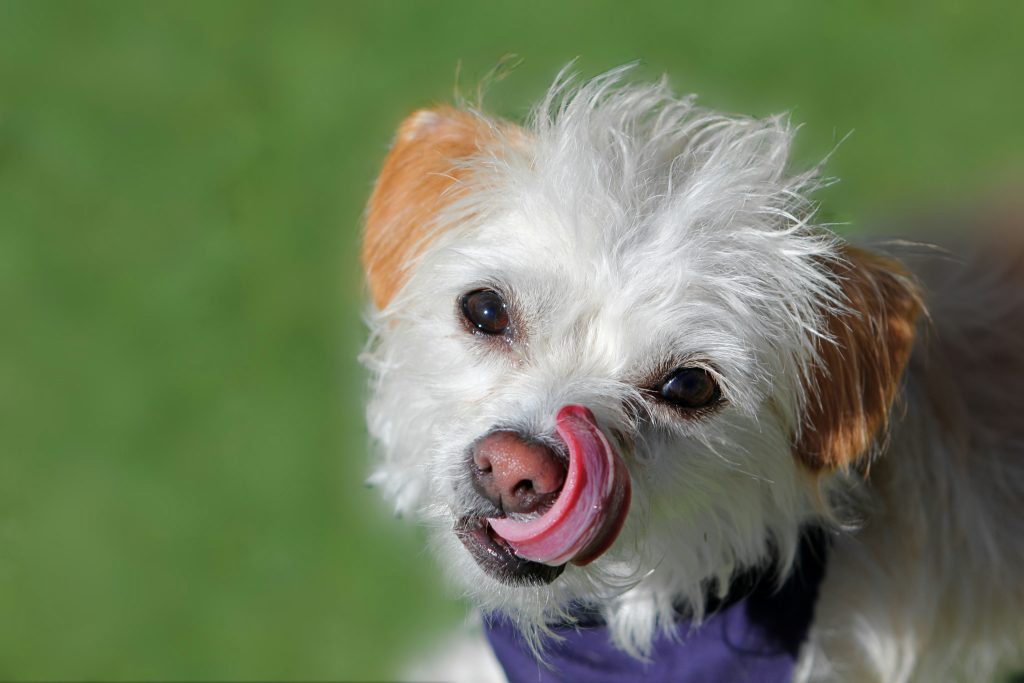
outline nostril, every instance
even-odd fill
[[[517,483],[512,490],[513,495],[517,496],[521,496],[533,494],[536,490],[532,481],[524,479]]]
[[[486,474],[492,472],[492,463],[486,454],[478,450],[473,456],[473,463],[478,472]]]

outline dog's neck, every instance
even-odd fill
[[[491,615],[485,622],[485,632],[510,681],[540,682],[568,680],[633,681],[669,680],[684,683],[712,680],[739,680],[740,673],[756,672],[756,680],[768,683],[790,681],[799,651],[809,631],[828,553],[829,539],[821,529],[809,529],[802,537],[798,557],[787,580],[780,586],[772,568],[752,569],[734,578],[727,596],[719,599],[709,590],[703,623],[697,625],[681,615],[672,634],[656,639],[649,662],[635,658],[613,647],[606,625],[594,610],[578,609],[572,622],[551,625],[556,637],[545,642],[544,663],[539,663],[515,626],[500,615]]]

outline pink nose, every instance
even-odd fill
[[[546,507],[553,503],[561,489],[566,477],[566,466],[553,451],[543,445],[527,441],[514,432],[503,431],[490,434],[477,444],[473,453],[473,482],[476,490],[504,513],[530,513]]]

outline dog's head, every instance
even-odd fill
[[[810,222],[815,174],[788,172],[791,130],[782,118],[760,120],[716,114],[672,95],[664,84],[623,85],[615,72],[576,88],[559,81],[522,127],[472,111],[442,108],[414,113],[402,124],[369,203],[363,257],[374,305],[367,362],[374,374],[368,424],[382,456],[374,479],[402,512],[415,513],[432,525],[442,561],[452,577],[484,608],[505,611],[531,632],[580,602],[603,612],[619,645],[642,653],[659,626],[669,625],[681,604],[699,612],[708,587],[723,588],[733,572],[774,559],[784,567],[792,556],[803,523],[828,513],[828,481],[867,454],[886,421],[912,342],[920,305],[914,287],[895,262],[852,248]]]

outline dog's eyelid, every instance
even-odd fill
[[[715,364],[702,354],[695,354],[671,358],[661,363],[641,376],[634,384],[643,394],[649,391],[658,392],[666,380],[674,374],[684,369],[702,369],[706,371],[720,384],[724,384],[724,377]]]

